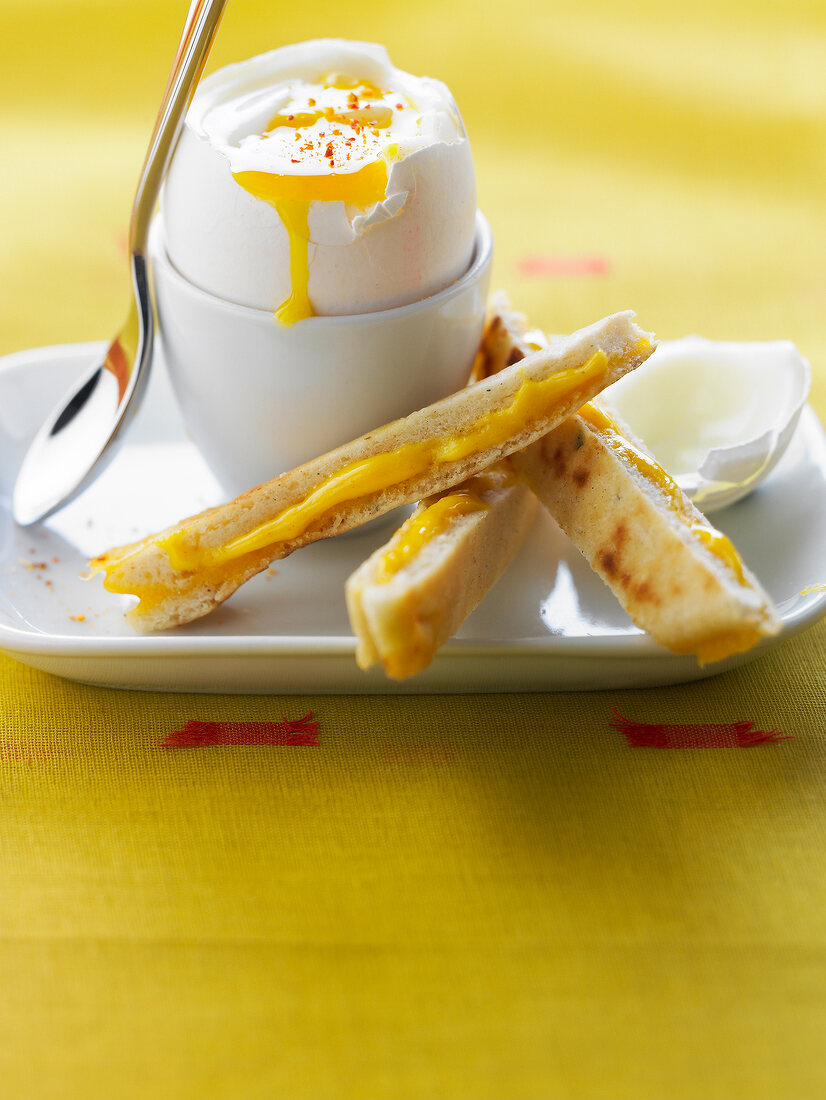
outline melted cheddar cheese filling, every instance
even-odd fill
[[[728,538],[699,519],[687,508],[685,498],[674,480],[658,463],[630,442],[616,423],[605,411],[589,402],[580,409],[578,415],[591,427],[598,431],[607,445],[663,493],[671,510],[688,528],[693,536],[732,571],[741,585],[748,585],[742,561],[734,546]]]
[[[398,143],[387,141],[396,116],[413,110],[409,97],[377,87],[373,82],[343,74],[329,74],[320,84],[300,83],[295,94],[269,122],[261,136],[288,146],[290,133],[295,139],[288,172],[249,170],[233,171],[233,178],[245,191],[274,207],[288,236],[291,293],[275,312],[275,319],[284,326],[315,315],[309,295],[310,207],[313,202],[339,202],[365,211],[386,198],[389,164],[398,154]],[[328,101],[331,89],[338,93],[331,102],[318,103],[318,96]]]
[[[385,583],[412,562],[421,552],[423,548],[448,529],[453,521],[461,516],[490,510],[491,504],[485,499],[485,495],[514,483],[516,477],[508,470],[495,470],[486,472],[466,481],[458,488],[444,494],[424,508],[417,511],[399,529],[379,563],[375,583]]]

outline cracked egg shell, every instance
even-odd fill
[[[760,342],[720,342],[689,335],[679,340],[661,342],[648,361],[605,393],[611,404],[697,507],[710,514],[745,497],[771,472],[790,442],[810,389],[811,367],[790,341]]]
[[[309,276],[306,287],[314,314],[345,315],[386,309],[423,299],[452,284],[465,273],[472,259],[476,205],[475,178],[469,143],[456,104],[444,83],[396,70],[382,46],[339,40],[318,40],[281,48],[220,70],[202,82],[195,97],[164,188],[163,203],[167,253],[174,267],[195,286],[234,303],[274,311],[286,301],[293,289],[288,232],[274,206],[243,189],[233,176],[250,171],[301,175],[326,171],[326,163],[292,164],[269,138],[272,117],[284,117],[297,96],[318,95],[331,73],[351,73],[386,93],[383,102],[393,115],[389,127],[374,131],[374,152],[387,163],[387,185],[382,201],[360,208],[343,201],[311,201],[307,218]]]

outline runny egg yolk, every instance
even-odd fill
[[[281,174],[262,171],[240,171],[232,174],[237,183],[255,197],[273,205],[289,237],[291,295],[275,311],[276,320],[286,326],[315,314],[309,298],[309,210],[311,202],[341,202],[365,210],[385,199],[388,176],[388,160],[392,159],[394,147],[383,142],[381,132],[391,126],[394,111],[412,106],[405,98],[394,95],[392,105],[384,101],[390,94],[370,82],[341,74],[332,74],[318,86],[322,95],[333,89],[332,101],[319,105],[310,85],[305,85],[272,119],[263,133],[284,139],[284,131],[294,131],[290,160],[306,170]],[[321,170],[306,172],[307,165]]]

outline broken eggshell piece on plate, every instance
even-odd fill
[[[673,477],[698,508],[710,514],[744,498],[771,472],[790,442],[809,392],[811,373],[809,364],[790,341],[760,342],[720,342],[689,335],[679,340],[661,342],[649,361],[615,385],[606,395],[615,410]]]

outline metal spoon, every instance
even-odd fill
[[[12,505],[14,518],[20,525],[30,525],[50,515],[74,498],[98,476],[114,455],[145,390],[152,358],[154,319],[147,274],[146,250],[149,227],[161,186],[179,135],[185,114],[203,70],[227,0],[192,0],[155,126],[136,193],[130,222],[129,245],[133,298],[125,324],[110,345],[102,362],[95,364],[56,409],[36,435],[25,456],[15,484]]]

